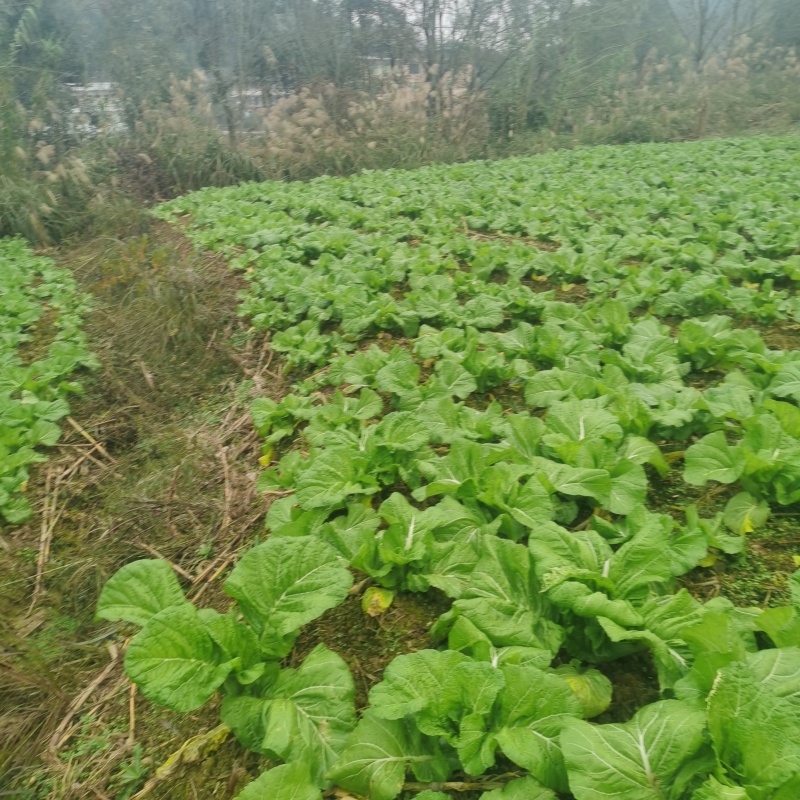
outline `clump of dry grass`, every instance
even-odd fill
[[[83,142],[74,129],[75,120],[70,117],[68,102],[40,101],[35,107],[26,107],[12,95],[9,83],[0,76],[0,226],[0,236],[20,235],[37,245],[53,244],[79,232],[96,227],[99,221],[119,227],[122,218],[131,218],[131,209],[106,168],[108,161],[100,144]],[[123,205],[123,216],[118,215]]]
[[[308,87],[296,94],[278,101],[264,116],[263,124],[265,132],[263,152],[270,171],[291,178],[305,178],[324,173],[346,174],[365,168],[413,167],[432,161],[456,161],[475,157],[483,153],[489,134],[487,113],[483,95],[479,92],[469,92],[449,75],[444,75],[436,86],[424,81],[409,84],[399,76],[388,80],[377,95],[342,90],[330,84]]]
[[[89,219],[103,201],[89,174],[85,162],[76,156],[63,154],[59,158],[55,146],[39,140],[32,144],[33,159],[18,145],[14,157],[22,163],[13,171],[7,169],[0,173],[0,236],[21,234],[33,243],[46,244],[61,238],[76,230]]]

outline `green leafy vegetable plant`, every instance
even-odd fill
[[[222,718],[249,748],[288,761],[301,760],[310,766],[315,782],[324,785],[324,775],[343,739],[355,725],[354,688],[350,672],[340,657],[321,646],[312,651],[298,669],[281,669],[280,660],[290,652],[300,628],[343,600],[353,581],[344,561],[331,547],[314,537],[273,539],[249,550],[237,565],[224,585],[225,590],[237,603],[226,615],[211,609],[198,609],[187,601],[170,567],[158,560],[141,560],[124,566],[106,584],[98,602],[98,618],[131,622],[142,627],[126,649],[125,670],[147,698],[176,711],[191,711],[203,705],[218,691],[223,694]]]
[[[0,239],[0,519],[13,524],[23,522],[33,511],[24,495],[30,475],[29,469],[32,464],[47,460],[41,449],[57,444],[61,434],[59,423],[69,412],[68,397],[80,391],[80,385],[69,378],[82,368],[93,368],[98,364],[89,351],[81,328],[84,315],[88,310],[87,298],[78,291],[74,279],[66,270],[57,268],[50,259],[34,255],[23,241],[18,239]]]

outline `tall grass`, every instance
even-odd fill
[[[10,97],[7,87],[0,86],[0,236],[20,234],[37,243],[46,243],[59,239],[83,225],[89,214],[96,193],[85,162],[64,143],[58,132],[59,116],[55,106],[44,110],[43,114],[30,113]]]
[[[800,59],[794,49],[757,46],[745,38],[726,56],[712,57],[697,70],[688,58],[663,57],[653,49],[638,68],[617,76],[616,85],[589,104],[565,102],[562,114],[546,129],[515,143],[511,148],[517,152],[535,146],[564,146],[656,141],[678,141],[713,136],[728,136],[790,132],[800,127]]]

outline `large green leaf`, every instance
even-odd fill
[[[800,409],[793,403],[770,400],[765,400],[761,405],[774,414],[779,421],[784,432],[796,439],[800,439]]]
[[[684,574],[696,566],[708,552],[705,534],[699,529],[679,528],[669,516],[649,513],[640,508],[627,519],[632,535],[615,553],[607,570],[608,576],[614,583],[617,593],[623,597],[635,597],[647,595],[652,584],[667,583],[673,578]]]
[[[544,407],[552,406],[566,399],[571,395],[581,397],[591,397],[595,389],[595,381],[589,376],[575,372],[558,369],[539,371],[530,376],[525,384],[525,399],[529,406]]]
[[[424,509],[414,508],[403,495],[395,491],[380,505],[379,514],[388,524],[388,528],[380,534],[379,545],[379,553],[384,562],[394,564],[405,564],[422,559],[427,555],[433,542],[431,531],[439,524],[446,524],[448,520],[435,506]]]
[[[463,399],[477,390],[477,384],[471,373],[452,358],[436,362],[435,377],[430,383],[431,391],[435,394],[441,394],[448,397],[454,396]]]
[[[441,752],[435,739],[423,736],[413,727],[403,722],[380,719],[372,711],[367,711],[349,738],[341,755],[328,774],[328,778],[336,785],[374,800],[393,800],[401,793],[409,768],[421,781],[441,781],[446,779],[450,772],[450,765]]]
[[[487,448],[479,444],[465,441],[455,441],[446,456],[434,461],[421,461],[418,466],[430,483],[412,493],[414,498],[421,501],[436,495],[458,493],[462,496],[467,497],[475,495],[487,466]]]
[[[567,778],[558,737],[567,722],[582,715],[582,705],[565,680],[552,673],[544,672],[531,667],[508,666],[502,667],[506,685],[500,695],[497,718],[500,726],[496,731],[496,740],[505,755],[515,763],[526,769],[544,786],[559,791],[567,791]]]
[[[125,657],[125,669],[131,680],[137,684],[145,697],[173,710],[186,712],[198,708],[207,702],[239,663],[239,659],[231,659],[221,662],[212,639],[194,607],[187,602],[164,609],[151,617],[129,644]]]
[[[549,572],[567,567],[574,571],[580,570],[593,573],[599,577],[608,569],[607,563],[614,555],[612,548],[600,534],[591,529],[575,531],[570,531],[563,527],[551,522],[538,527],[529,540],[529,548],[532,554],[537,575],[543,579]]]
[[[697,756],[703,745],[705,714],[675,700],[665,700],[646,706],[638,712],[630,722],[623,724],[594,725],[584,721],[575,720],[568,722],[560,737],[568,772],[570,789],[578,800],[608,800],[609,796],[629,800],[680,800],[688,780],[706,765]]]
[[[718,419],[731,418],[741,422],[753,416],[754,408],[751,397],[752,393],[742,386],[724,386],[717,387],[711,387],[704,392],[703,398],[711,414]]]
[[[708,723],[715,751],[721,763],[732,777],[747,790],[754,800],[769,800],[773,793],[786,784],[800,781],[800,648],[791,647],[775,650],[767,650],[752,655],[744,662],[734,663],[721,670],[708,700]]]
[[[610,472],[610,490],[607,499],[599,495],[597,499],[604,503],[607,510],[615,514],[631,514],[634,510],[643,506],[646,500],[648,484],[646,474],[642,466],[626,460],[620,460]]]
[[[375,533],[380,525],[380,519],[378,515],[373,509],[355,501],[348,506],[347,514],[336,517],[322,527],[318,533],[309,531],[310,535],[318,535],[335,548],[352,566],[365,571],[361,562],[369,560],[375,549],[376,541]]]
[[[443,618],[439,629],[462,616],[495,647],[513,646],[557,650],[563,637],[561,628],[548,619],[546,599],[542,595],[532,567],[530,553],[523,545],[489,536],[482,539],[481,555],[460,598],[454,602],[451,612]]]
[[[387,364],[379,369],[376,374],[377,387],[382,391],[402,395],[412,392],[417,388],[418,384],[420,371],[409,352],[403,348],[395,348],[390,355],[390,359]]]
[[[703,606],[701,618],[694,623],[683,627],[680,633],[695,659],[689,672],[674,685],[677,698],[695,703],[699,707],[705,707],[706,699],[714,684],[719,670],[733,662],[745,660],[748,653],[756,651],[756,642],[752,630],[759,621],[760,617],[745,625],[736,615],[730,602],[720,598]],[[712,603],[720,605],[718,609],[712,607]]]
[[[237,794],[235,800],[322,800],[322,792],[311,780],[308,764],[300,762],[295,762],[270,769],[263,773]]]
[[[166,561],[149,559],[136,561],[124,566],[105,584],[98,600],[96,618],[115,621],[123,620],[142,626],[154,615],[165,608],[185,602],[184,594],[171,567]]]
[[[757,621],[757,628],[766,633],[777,647],[800,646],[800,614],[796,609],[791,607],[782,606],[763,610]]]
[[[628,436],[625,441],[623,450],[623,454],[626,459],[636,464],[650,464],[663,476],[669,472],[669,466],[657,444],[641,436]]]
[[[721,784],[717,779],[712,776],[700,787],[692,794],[692,800],[753,800],[747,792],[745,788]]]
[[[459,666],[470,661],[469,657],[454,651],[424,650],[395,658],[386,668],[382,681],[370,691],[370,705],[376,715],[384,719],[394,720],[414,716],[415,722],[422,732],[431,735],[447,735],[451,712],[456,711],[461,699],[459,686],[453,679],[454,672]]]
[[[353,495],[374,493],[378,488],[376,482],[369,474],[366,459],[358,453],[345,449],[330,449],[319,452],[309,466],[301,472],[297,480],[296,500],[302,507],[308,509],[339,505]]]
[[[392,451],[415,451],[427,443],[429,436],[429,431],[421,422],[420,418],[414,413],[402,411],[388,414],[377,424],[375,432],[376,442]]]
[[[611,477],[607,470],[601,469],[580,468],[558,463],[541,458],[536,458],[533,462],[534,472],[548,490],[571,496],[585,496],[597,498],[608,498],[612,488]]]
[[[617,441],[622,438],[623,432],[615,415],[598,405],[598,401],[593,400],[571,401],[556,403],[551,406],[547,418],[547,427],[551,430],[567,437],[574,442],[590,441],[600,439],[608,439],[612,441]]]
[[[632,326],[627,342],[623,346],[624,359],[622,363],[635,374],[654,382],[680,378],[682,368],[687,371],[688,367],[679,364],[676,345],[665,326],[655,319],[651,318],[639,321]]]
[[[655,595],[636,607],[641,617],[640,627],[625,627],[611,618],[598,617],[598,622],[611,641],[616,643],[635,642],[649,647],[658,672],[659,684],[662,689],[671,689],[685,674],[689,666],[689,648],[681,638],[684,629],[696,623],[700,617],[699,603],[684,589],[675,594]]]
[[[222,719],[245,745],[260,752],[276,755],[286,761],[299,761],[309,766],[314,781],[319,785],[324,785],[324,776],[343,747],[348,735],[355,727],[354,684],[347,665],[338,655],[320,645],[309,654],[298,670],[286,669],[281,671],[275,683],[268,688],[264,697],[237,695],[226,698],[223,704]]]
[[[343,601],[354,580],[343,559],[332,547],[315,537],[271,539],[249,550],[240,560],[225,583],[224,590],[237,601],[246,619],[260,635],[261,645],[265,652],[280,656],[285,655],[292,642],[286,643],[286,637],[290,637],[302,626]]]
[[[448,643],[451,649],[466,653],[478,660],[497,666],[508,664],[531,666],[543,669],[549,666],[553,659],[552,651],[543,647],[525,646],[495,646],[487,634],[472,622],[471,618],[464,615],[456,616],[454,622],[452,616],[445,615],[441,618],[442,628],[449,626]],[[434,634],[438,634],[438,630],[434,628]]]
[[[373,688],[369,695],[372,712],[384,719],[397,719],[406,718],[424,734],[441,737],[456,748],[465,770],[470,774],[479,774],[494,764],[494,746],[487,741],[488,727],[487,719],[505,682],[502,672],[489,662],[476,662],[460,653],[451,651],[424,650],[394,659],[386,669],[383,681]]]
[[[557,800],[556,794],[551,790],[544,787],[531,777],[524,777],[512,780],[501,789],[495,789],[484,793],[480,796],[480,800]]]
[[[238,659],[239,663],[236,669],[237,680],[244,684],[249,684],[261,677],[267,666],[262,660],[258,640],[252,628],[248,625],[238,620],[234,608],[226,614],[221,614],[211,609],[202,609],[199,615],[212,639],[222,652],[224,660]]]
[[[445,543],[434,543],[431,548],[430,561],[424,572],[424,578],[428,583],[444,592],[448,597],[457,598],[461,596],[469,584],[470,578],[480,557],[476,544],[472,541],[453,541]]]
[[[763,526],[769,517],[770,509],[768,504],[755,498],[747,492],[741,492],[730,499],[726,505],[724,513],[724,521],[726,526],[735,533],[741,536],[750,533]]]
[[[721,430],[704,437],[686,451],[685,460],[684,479],[690,484],[700,486],[711,480],[727,484],[732,483],[740,477],[745,467],[745,461],[739,449],[728,445],[725,435]]]
[[[796,402],[800,402],[800,363],[795,362],[782,366],[778,373],[773,378],[769,386],[769,392],[778,397],[788,397],[792,399]]]
[[[598,579],[602,579],[601,575],[578,575],[565,570],[564,582],[552,586],[548,583],[544,583],[548,590],[548,597],[556,607],[566,611],[570,611],[579,617],[587,619],[595,618],[625,628],[629,626],[640,626],[644,624],[642,616],[628,601],[615,599],[600,591],[592,591],[591,586],[568,578],[574,577],[587,580],[591,583]],[[558,578],[558,571],[553,571],[547,579]]]

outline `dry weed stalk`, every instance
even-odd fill
[[[324,172],[348,173],[363,168],[406,167],[444,158],[459,160],[478,154],[488,135],[488,123],[483,94],[468,91],[449,75],[442,76],[435,88],[427,82],[407,83],[400,74],[391,77],[377,94],[344,90],[325,83],[301,89],[298,93],[282,99],[264,114],[263,122],[265,133],[264,154],[272,169],[292,177],[306,177]]]
[[[569,120],[572,129],[585,143],[691,139],[711,135],[733,135],[756,128],[761,131],[785,129],[800,120],[800,59],[793,48],[767,47],[743,37],[730,52],[709,57],[698,69],[686,58],[662,58],[655,49],[648,53],[637,70],[619,75],[616,89],[587,109]]]

